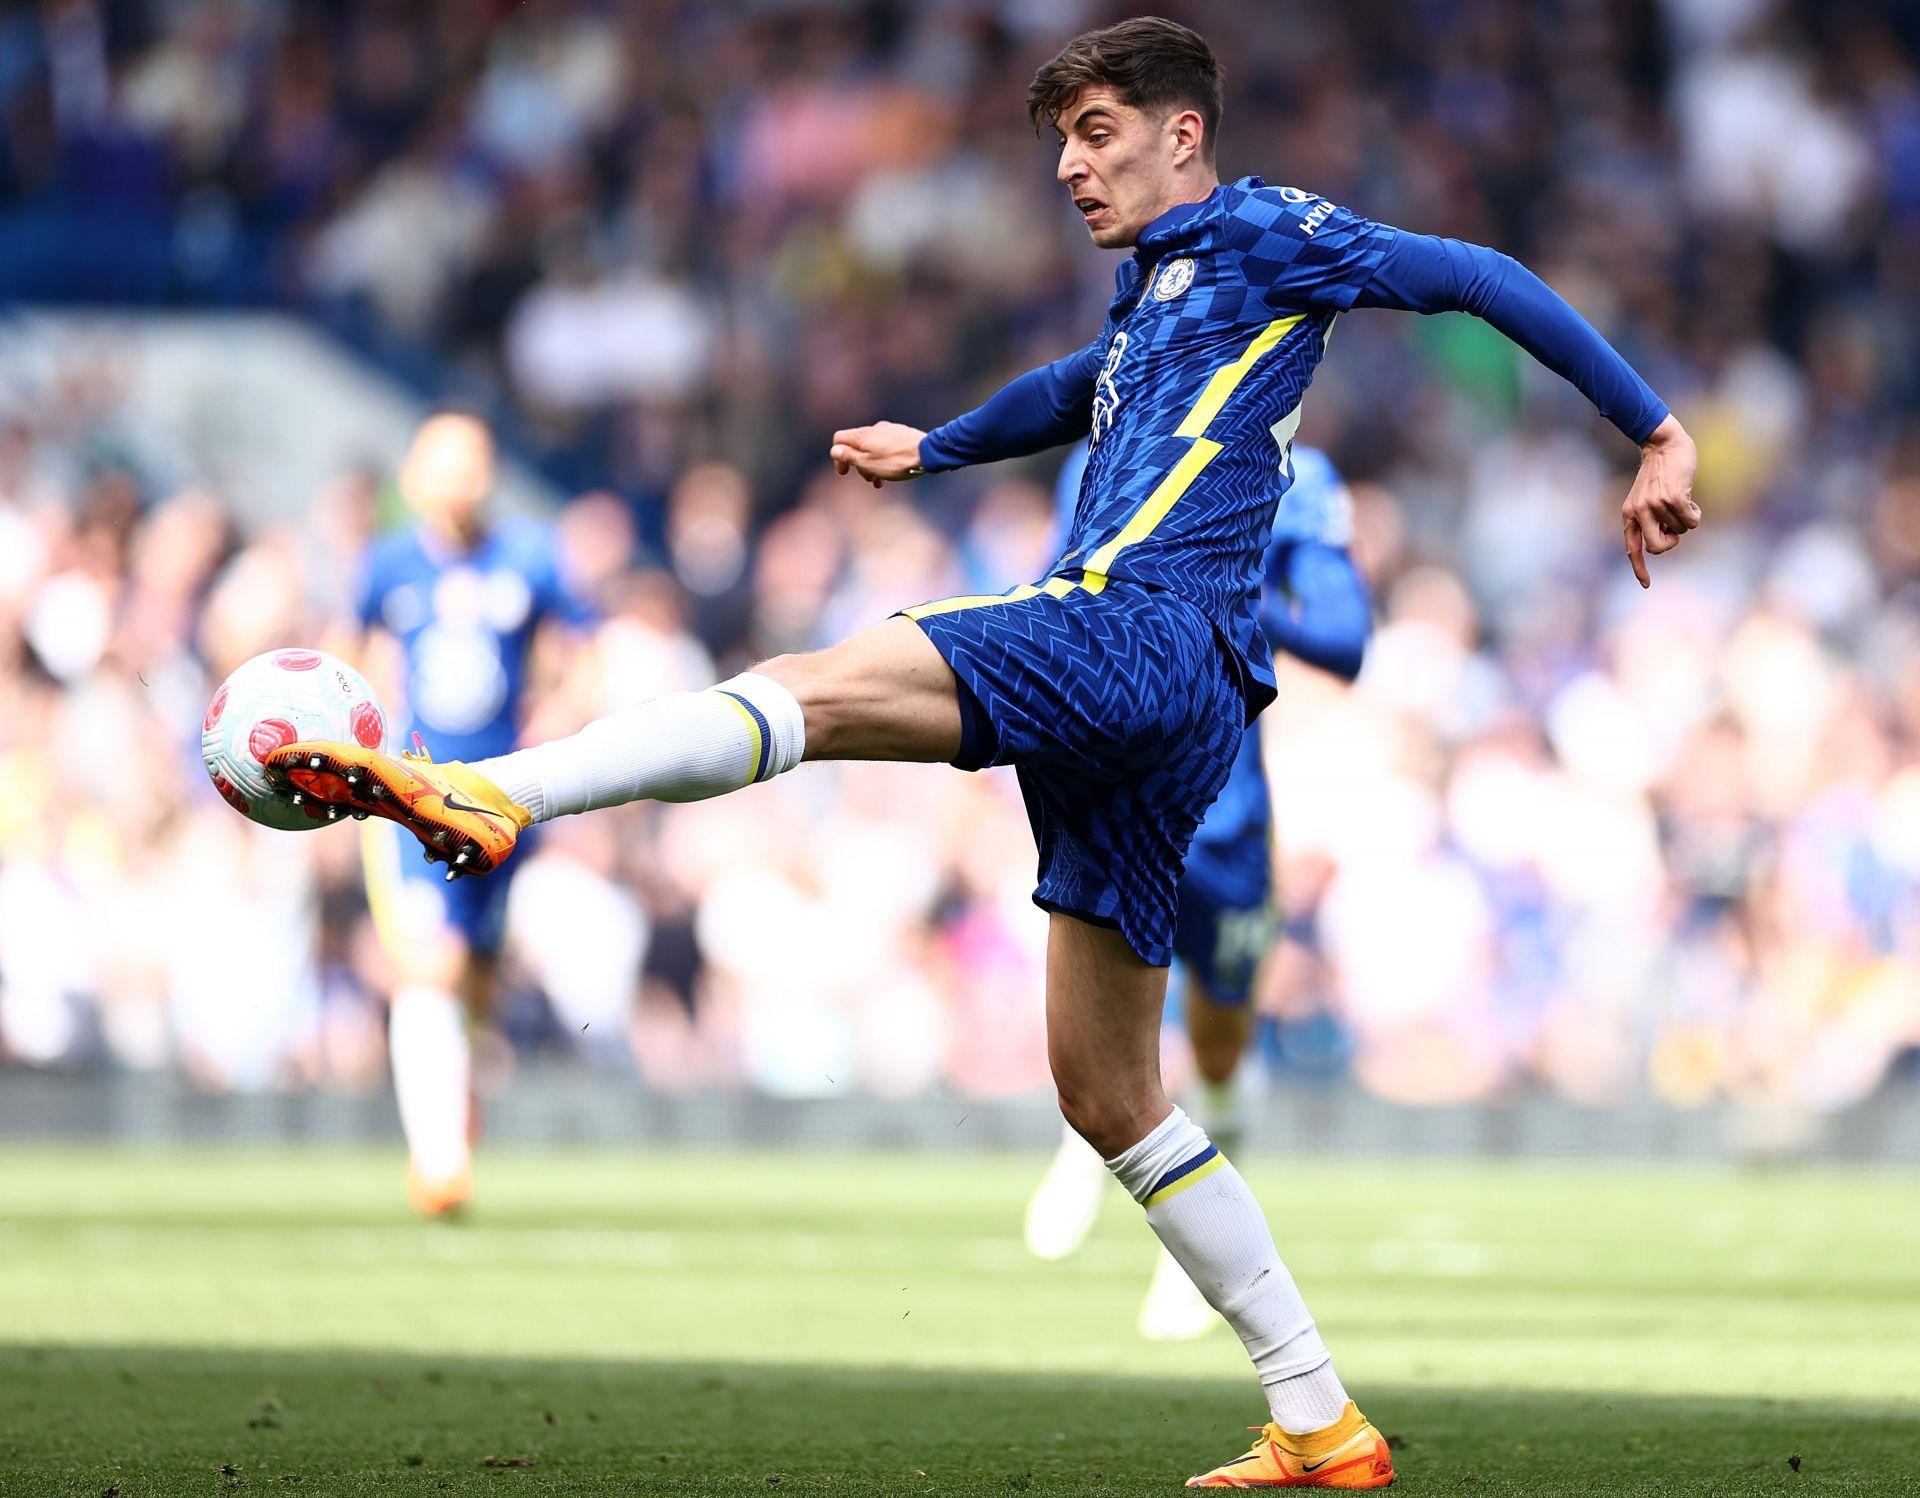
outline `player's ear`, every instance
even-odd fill
[[[1167,125],[1168,138],[1175,164],[1183,164],[1191,158],[1204,154],[1205,138],[1205,123],[1197,110],[1180,110],[1171,116]]]

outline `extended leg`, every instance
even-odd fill
[[[568,738],[475,764],[474,769],[501,787],[538,821],[643,799],[690,801],[710,798],[783,772],[804,759],[948,760],[959,748],[959,708],[954,674],[919,628],[895,617],[820,652],[780,657],[706,691],[669,694],[597,721]]]
[[[806,757],[940,762],[952,759],[962,747],[958,682],[939,652],[913,622],[894,617],[820,653],[781,657],[704,691],[668,694],[593,722],[573,736],[473,764],[439,764],[352,744],[299,742],[268,755],[267,774],[278,789],[332,806],[384,817],[402,824],[455,873],[489,873],[511,855],[520,831],[531,823],[638,800],[695,801],[730,792],[787,771]]]

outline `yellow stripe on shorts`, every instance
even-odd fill
[[[1023,584],[1002,594],[986,595],[963,595],[918,605],[901,611],[907,618],[915,620],[971,609],[1018,602],[1043,594],[1062,599],[1079,585],[1063,577],[1052,577],[1041,583]]]

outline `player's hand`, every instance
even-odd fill
[[[881,422],[872,425],[841,430],[834,433],[830,455],[839,474],[857,473],[878,489],[887,481],[903,482],[921,475],[920,444],[926,433],[896,422]]]
[[[1676,546],[1683,534],[1699,525],[1702,511],[1691,495],[1698,461],[1696,446],[1675,417],[1669,414],[1642,445],[1640,468],[1622,508],[1625,548],[1636,577],[1643,589],[1651,585],[1645,557],[1664,553]]]

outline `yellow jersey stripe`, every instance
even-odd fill
[[[727,692],[715,693],[734,707],[748,727],[753,742],[753,757],[746,785],[752,785],[758,778],[766,763],[767,745],[760,726],[746,706],[732,694]]]
[[[1224,1155],[1215,1152],[1214,1157],[1192,1171],[1149,1195],[1142,1203],[1143,1207],[1150,1208],[1166,1202],[1224,1167],[1227,1162]]]
[[[1306,318],[1303,313],[1269,322],[1237,360],[1215,371],[1200,397],[1174,435],[1191,438],[1201,437],[1254,364]]]
[[[1205,431],[1258,360],[1307,319],[1304,313],[1273,320],[1260,331],[1238,358],[1214,371],[1201,395],[1174,434],[1192,440],[1195,445],[1174,466],[1118,534],[1088,557],[1081,586],[1098,594],[1108,584],[1108,569],[1121,550],[1149,536],[1223,447],[1205,437]]]
[[[1107,569],[1121,550],[1150,535],[1213,458],[1223,449],[1221,445],[1204,438],[1199,438],[1153,491],[1120,532],[1091,556],[1086,563],[1082,584],[1089,592],[1102,592],[1108,583]]]

